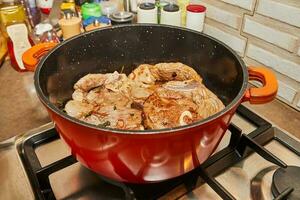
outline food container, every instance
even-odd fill
[[[140,4],[137,10],[137,23],[157,23],[158,21],[157,16],[158,18],[158,10],[154,3],[143,3],[141,4]]]
[[[162,10],[161,9],[160,23],[163,24],[177,26],[181,26],[181,11],[178,5],[174,4],[170,4],[165,6],[164,6]]]
[[[95,3],[84,3],[81,7],[81,11],[82,17],[83,19],[87,19],[87,18],[92,16],[96,17],[100,17],[101,15],[101,8],[99,4]]]
[[[61,28],[63,36],[63,39],[67,39],[73,36],[81,33],[81,19],[77,17],[72,16],[68,13],[65,18],[60,19],[58,23]]]
[[[201,32],[203,31],[204,23],[206,8],[205,6],[192,4],[186,7],[187,12],[186,23],[186,28],[187,28]]]
[[[101,1],[101,3],[100,3],[102,15],[108,16],[108,17],[112,15],[112,14],[117,12],[118,10],[118,4],[116,2],[112,1]]]

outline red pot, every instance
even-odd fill
[[[118,27],[106,28],[86,33],[72,38],[56,46],[41,60],[35,73],[35,86],[40,99],[47,108],[52,119],[61,137],[71,149],[72,153],[82,164],[103,176],[119,181],[137,183],[156,182],[168,179],[187,173],[205,161],[215,150],[227,129],[231,119],[241,101],[250,101],[250,103],[263,103],[271,101],[275,97],[277,90],[277,82],[275,77],[269,70],[262,68],[246,68],[243,62],[236,53],[224,44],[209,36],[196,32],[174,27],[153,25],[127,25]],[[88,73],[101,73],[112,72],[124,66],[124,72],[129,73],[135,65],[143,63],[157,63],[163,61],[180,61],[192,67],[201,74],[205,85],[222,99],[226,106],[224,110],[204,120],[188,125],[171,129],[136,131],[120,130],[105,128],[101,128],[82,122],[67,115],[58,108],[59,100],[67,100],[71,98],[74,83],[81,77]],[[31,66],[39,56],[32,60],[32,55],[40,55],[40,49],[45,50],[45,44],[24,54],[23,59],[25,66]],[[264,87],[247,89],[249,79],[261,82]]]

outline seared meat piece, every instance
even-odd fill
[[[120,75],[118,72],[113,72],[115,73],[99,74],[88,74],[83,77],[76,82],[74,86],[74,89],[77,90],[79,89],[83,91],[83,92],[87,92],[92,89],[103,85],[106,84],[108,84],[115,81],[119,79]]]
[[[197,73],[194,69],[188,66],[181,63],[160,63],[155,65],[143,64],[138,67],[129,75],[129,79],[133,80],[132,87],[132,96],[135,101],[142,103],[162,84],[167,81],[176,80],[181,81],[193,79],[193,80],[201,82],[202,78]]]
[[[170,81],[175,80],[180,81],[189,80],[193,80],[197,81],[202,82],[202,79],[198,73],[192,68],[184,64],[178,62],[176,63],[159,63],[150,68],[151,74],[155,77],[156,81]]]
[[[94,108],[93,106],[87,103],[82,102],[73,100],[69,100],[65,106],[65,110],[67,113],[69,115],[78,119],[80,119],[86,117],[86,116],[91,114]]]
[[[206,118],[220,111],[225,107],[221,100],[219,100],[217,96],[208,89],[201,83],[197,82],[193,80],[189,80],[187,81],[171,81],[163,85],[162,87],[167,90],[175,91],[181,94],[190,99],[195,103],[196,103],[198,107],[197,112],[202,118]],[[161,94],[164,95],[164,93]]]
[[[99,107],[105,106],[112,105],[110,106],[125,107],[130,107],[130,106],[132,102],[131,98],[126,95],[124,95],[121,91],[117,91],[115,92],[105,88],[100,87],[92,90],[86,95],[86,102],[87,102],[95,106],[101,106]]]
[[[197,113],[197,106],[191,99],[186,97],[178,91],[170,90],[160,87],[145,101],[143,110],[145,119],[144,124],[146,128],[153,129],[157,129],[177,127],[191,123],[202,118]]]
[[[142,112],[136,109],[121,107],[123,108],[117,108],[114,106],[103,106],[105,107],[101,107],[90,116],[85,119],[84,121],[89,122],[101,127],[107,127],[120,129],[137,130],[143,130],[144,128],[142,124]],[[98,118],[98,121],[94,119]]]
[[[153,129],[168,128],[180,126],[188,124],[210,116],[223,109],[224,107],[223,103],[210,91],[203,85],[201,83],[194,80],[187,81],[170,81],[164,84],[159,88],[145,101],[143,110],[144,112],[145,120],[144,124],[146,128]]]
[[[146,84],[151,85],[155,84],[155,82],[160,81],[170,81],[175,80],[180,81],[189,80],[193,80],[201,82],[203,80],[202,79],[198,73],[192,68],[188,66],[178,62],[176,63],[159,63],[155,65],[143,64],[136,68],[128,77],[133,80]]]

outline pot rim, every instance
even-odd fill
[[[185,28],[181,27],[177,27],[168,25],[154,24],[127,24],[125,25],[118,25],[110,27],[106,27],[83,33],[72,37],[66,40],[59,44],[49,51],[49,53],[42,58],[39,63],[35,71],[34,82],[35,88],[40,99],[45,106],[53,112],[66,120],[70,121],[78,125],[93,129],[96,131],[102,131],[120,134],[139,134],[143,135],[148,134],[155,134],[170,133],[177,132],[198,127],[209,123],[217,119],[230,111],[234,107],[241,102],[241,101],[248,86],[248,81],[249,75],[245,64],[242,59],[238,56],[236,52],[223,42],[204,33],[199,32]],[[44,94],[40,86],[40,82],[39,78],[42,67],[45,62],[50,55],[66,43],[70,42],[74,39],[82,37],[89,34],[100,31],[108,29],[115,29],[125,27],[136,27],[134,26],[153,27],[163,27],[182,30],[198,34],[208,38],[222,45],[229,51],[230,51],[239,63],[242,68],[243,78],[243,83],[241,88],[239,92],[235,98],[221,111],[203,120],[198,121],[191,124],[186,125],[172,128],[159,129],[149,130],[127,130],[111,128],[100,128],[95,125],[84,122],[70,116],[65,113],[54,105]]]

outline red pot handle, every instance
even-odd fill
[[[248,67],[249,76],[249,80],[255,80],[260,82],[264,85],[263,86],[259,88],[248,88],[244,96],[243,101],[248,101],[252,104],[261,104],[269,102],[273,100],[276,96],[278,89],[278,85],[277,80],[274,73],[270,70],[266,68],[262,67]]]
[[[45,43],[40,43],[32,47],[24,52],[22,56],[22,60],[27,71],[35,71],[35,69],[41,57],[45,55],[50,50],[57,45],[57,43],[51,42],[47,42]]]

